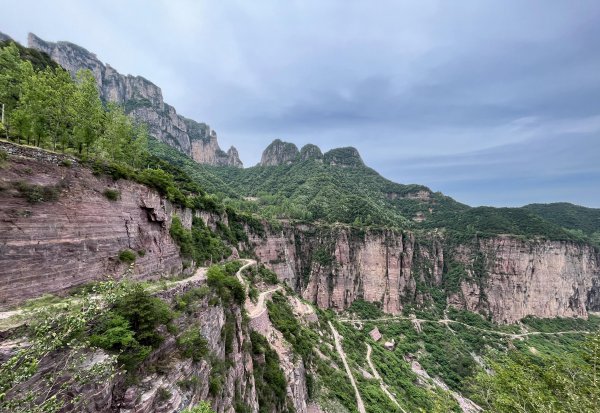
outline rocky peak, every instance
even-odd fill
[[[239,157],[239,154],[237,149],[233,146],[232,146],[227,150],[228,165],[231,166],[239,167],[243,167],[243,164]]]
[[[360,155],[357,149],[353,147],[343,147],[341,148],[336,148],[329,151],[324,154],[324,158],[325,162],[331,165],[337,165],[347,167],[352,167],[363,166],[364,164]]]
[[[319,147],[315,145],[311,144],[306,144],[301,148],[300,152],[300,156],[301,160],[318,159],[322,159],[323,155]]]
[[[259,166],[275,166],[285,164],[289,164],[298,158],[299,151],[296,145],[292,143],[282,141],[279,139],[275,139],[263,152]]]
[[[73,76],[81,69],[89,69],[96,79],[101,97],[105,102],[115,102],[124,106],[125,112],[134,118],[148,125],[150,135],[193,158],[196,162],[214,165],[223,165],[243,166],[236,152],[231,157],[219,148],[216,133],[207,125],[184,117],[178,114],[174,108],[164,102],[161,88],[150,81],[140,76],[124,75],[120,73],[110,65],[102,63],[96,55],[77,45],[67,42],[46,42],[31,32],[28,37],[28,47],[47,53],[53,60],[67,70]]]

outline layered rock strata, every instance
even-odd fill
[[[304,298],[323,308],[345,309],[356,299],[382,303],[383,310],[392,314],[399,314],[406,304],[427,305],[432,302],[431,288],[446,291],[447,305],[491,315],[497,322],[508,323],[515,322],[528,315],[540,317],[586,317],[589,311],[598,311],[600,299],[600,254],[593,247],[566,242],[534,240],[526,241],[507,236],[485,239],[466,245],[453,246],[438,236],[417,240],[413,234],[391,231],[360,231],[342,227],[321,229],[306,225],[287,226],[278,231],[272,231],[267,237],[253,237],[252,242],[258,258],[276,272],[281,279],[301,293]],[[461,268],[459,273],[451,273],[450,268]]]
[[[192,210],[178,208],[147,187],[130,181],[120,180],[115,182],[109,177],[93,175],[90,169],[80,166],[71,159],[71,167],[63,166],[65,157],[36,149],[2,143],[2,149],[10,153],[8,164],[0,170],[0,304],[0,308],[48,293],[61,293],[75,286],[101,279],[110,274],[128,274],[134,278],[150,278],[184,272],[184,265],[177,246],[169,235],[172,217],[177,214],[187,228],[191,226]],[[119,254],[126,248],[136,253],[135,265],[130,268],[129,264],[119,261]],[[119,198],[112,202],[103,194],[109,189]]]

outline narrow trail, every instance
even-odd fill
[[[387,386],[384,382],[382,378],[379,374],[371,360],[372,347],[367,342],[367,361],[371,371],[372,375],[379,381],[381,389],[387,396],[403,413],[407,413],[400,405],[396,399],[389,391]]]
[[[357,408],[360,413],[366,413],[363,401],[361,397],[353,376],[349,366],[347,362],[345,354],[341,345],[340,339],[340,335],[334,327],[330,320],[328,323],[329,325],[334,337],[335,345],[337,351],[344,365],[347,375],[350,380],[351,384],[354,389],[357,403]]]
[[[249,317],[252,319],[260,316],[263,312],[267,311],[265,303],[266,298],[275,292],[281,290],[282,288],[281,286],[277,286],[277,287],[267,291],[260,293],[259,297],[256,304],[253,304],[250,300],[250,304],[248,304],[249,298],[246,303],[246,308],[248,312]]]
[[[262,315],[267,309],[265,303],[266,300],[271,294],[283,288],[281,286],[277,286],[277,287],[267,291],[260,293],[256,304],[252,303],[249,297],[246,298],[245,307],[250,319],[256,318]],[[247,267],[257,264],[255,260],[247,259],[240,261],[245,261],[245,264],[237,271],[236,276],[239,281],[245,288],[246,294],[248,295],[249,286],[245,279],[243,278],[242,273]]]
[[[522,333],[510,333],[480,328],[455,320],[445,318],[436,320],[420,319],[412,317],[396,316],[391,317],[385,317],[370,319],[361,319],[341,318],[337,321],[349,323],[358,322],[371,322],[390,321],[405,320],[422,323],[437,323],[445,325],[452,324],[459,324],[468,328],[492,334],[509,337],[513,339],[517,339],[532,335],[552,335],[575,334],[591,334],[594,332],[583,330],[572,330],[553,332],[541,332],[537,331]]]

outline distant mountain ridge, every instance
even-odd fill
[[[69,42],[46,42],[31,32],[28,36],[28,47],[45,53],[73,75],[80,69],[89,69],[97,80],[101,98],[107,102],[115,102],[124,106],[126,113],[147,124],[151,135],[177,149],[200,163],[218,166],[226,166],[243,167],[237,149],[232,146],[226,153],[219,147],[216,132],[208,125],[185,117],[177,113],[175,108],[164,102],[161,88],[141,76],[123,75],[107,64],[102,63],[96,55],[77,45]],[[8,36],[0,34],[0,39],[11,40]]]

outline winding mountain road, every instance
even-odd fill
[[[354,388],[357,404],[357,408],[360,413],[366,413],[365,407],[357,386],[349,366],[347,362],[346,356],[341,345],[340,339],[340,335],[334,327],[330,320],[328,322],[329,326],[333,334],[336,349],[344,365],[345,370],[353,388]]]
[[[532,335],[553,335],[576,334],[592,334],[592,331],[582,330],[572,330],[553,332],[543,332],[537,331],[522,333],[510,333],[485,329],[447,318],[435,320],[424,319],[420,319],[412,317],[396,316],[386,317],[368,319],[363,319],[341,318],[337,321],[349,323],[358,322],[371,322],[392,321],[405,320],[422,323],[437,323],[445,325],[452,324],[459,324],[471,329],[492,334],[509,337],[513,339],[517,339]]]

